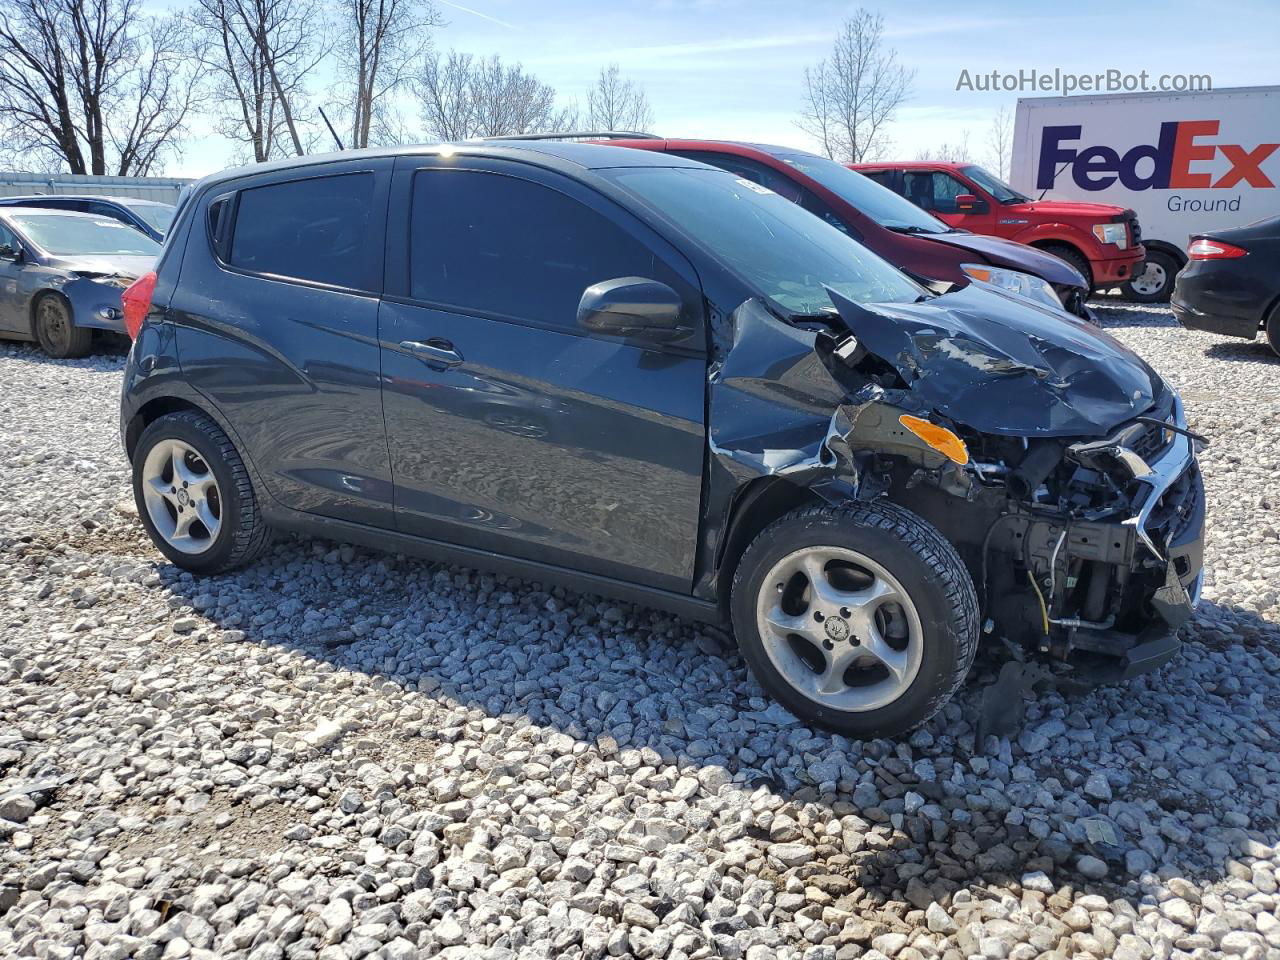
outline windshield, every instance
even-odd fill
[[[1002,204],[1028,202],[1029,198],[1015,190],[994,175],[977,165],[973,165],[962,168],[962,172]]]
[[[141,218],[159,233],[166,234],[173,219],[176,208],[166,204],[127,204],[128,208],[135,214]]]
[[[35,244],[53,256],[108,255],[157,256],[160,250],[159,244],[133,227],[112,219],[50,212],[25,214],[12,217],[13,223]]]
[[[837,195],[881,226],[891,229],[933,234],[950,232],[952,228],[886,187],[832,160],[808,154],[785,154],[777,157]]]
[[[855,302],[915,302],[926,292],[889,264],[834,227],[763,186],[723,171],[688,168],[620,168],[608,172],[618,185],[643,201],[717,256],[789,315],[812,316],[833,311],[825,286],[829,286]]]

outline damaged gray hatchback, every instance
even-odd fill
[[[587,144],[495,142],[340,154],[229,171],[196,184],[179,213],[157,269],[124,293],[125,321],[134,338],[122,394],[122,431],[141,519],[162,553],[199,574],[227,571],[261,552],[272,529],[286,529],[480,566],[731,623],[744,657],[763,687],[800,718],[850,736],[898,735],[931,717],[963,682],[982,636],[1004,642],[1041,675],[1081,684],[1124,679],[1168,661],[1200,589],[1204,491],[1179,396],[1139,358],[1104,333],[1063,313],[980,284],[927,289],[790,201],[733,174],[669,156]]]

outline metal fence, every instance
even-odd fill
[[[0,171],[0,196],[71,194],[89,194],[105,196],[131,197],[175,204],[183,187],[195,181],[189,179],[173,178],[99,176],[62,174],[47,174],[9,171]]]

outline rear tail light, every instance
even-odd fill
[[[1245,249],[1217,240],[1202,238],[1193,241],[1188,248],[1189,259],[1196,260],[1225,259],[1242,257],[1248,253]]]
[[[122,292],[121,299],[125,328],[131,340],[136,339],[151,306],[158,275],[154,272],[149,272],[140,277]]]

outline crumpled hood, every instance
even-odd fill
[[[984,433],[1017,436],[1099,436],[1148,409],[1165,388],[1160,378],[1141,358],[1106,333],[1085,322],[1035,306],[1001,292],[972,285],[922,303],[859,305],[835,292],[828,291],[839,315],[863,348],[893,366],[918,402],[946,417]]]
[[[156,258],[148,256],[105,256],[94,256],[50,257],[50,264],[69,271],[125,276],[136,278],[153,269]]]
[[[1037,275],[1052,284],[1071,286],[1082,289],[1086,288],[1086,281],[1076,269],[1061,259],[1030,246],[1003,238],[964,232],[934,234],[912,234],[914,236],[972,251],[994,265]]]

